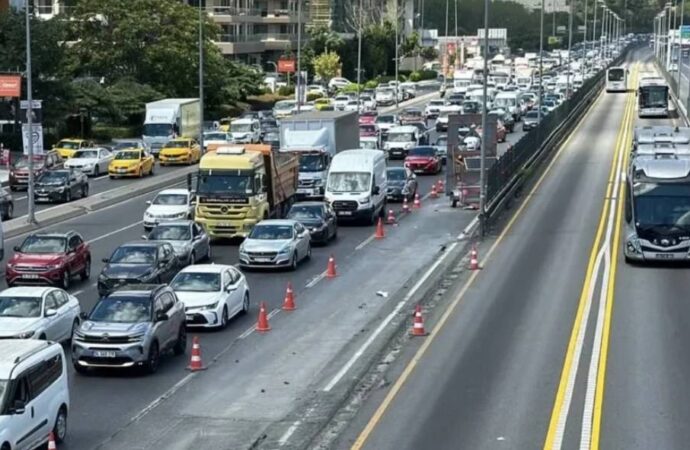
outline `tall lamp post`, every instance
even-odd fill
[[[685,0],[681,1],[680,17],[680,21],[678,29],[679,37],[678,65],[677,75],[677,79],[678,93],[680,96],[680,77],[682,66],[682,56],[683,40],[682,31],[684,24],[684,8]]]
[[[297,31],[297,77],[296,81],[297,103],[296,107],[297,109],[297,113],[301,112],[301,106],[303,97],[302,93],[303,85],[302,81],[301,60],[301,42],[302,20],[302,0],[297,0],[297,13],[298,17],[297,26],[298,30]]]
[[[567,58],[566,87],[566,98],[570,98],[571,88],[571,60],[572,42],[573,14],[573,10],[574,0],[571,0],[569,5],[568,34],[568,54]]]
[[[396,110],[399,106],[399,99],[397,93],[397,86],[399,82],[399,23],[400,19],[398,5],[399,7],[399,0],[395,0],[395,75],[396,87],[395,100]]]
[[[28,149],[27,153],[28,163],[28,183],[27,196],[28,206],[27,223],[36,223],[35,213],[34,190],[34,166],[33,131],[33,110],[32,77],[31,45],[30,8],[30,0],[25,0],[25,6],[26,60],[27,96],[27,126],[28,130],[27,145]]]
[[[584,0],[584,21],[583,44],[583,55],[581,67],[581,74],[583,82],[585,78],[585,69],[587,58],[587,34],[588,12],[588,0]]]
[[[198,78],[199,112],[200,120],[199,139],[199,143],[202,153],[204,149],[204,54],[203,27],[204,21],[203,6],[204,0],[199,0],[198,11],[198,39],[199,65]]]
[[[544,0],[541,0],[540,21],[540,33],[539,56],[539,83],[538,96],[539,94],[538,103],[538,129],[541,129],[542,108],[543,94],[543,52],[544,30],[544,12],[545,4]]]
[[[482,110],[482,139],[480,147],[480,197],[479,202],[480,234],[483,235],[486,230],[485,218],[486,196],[486,146],[489,141],[490,133],[487,126],[488,118],[487,98],[488,72],[489,42],[489,10],[490,0],[484,0],[484,37],[483,60],[483,87]]]
[[[358,50],[357,73],[357,105],[358,111],[360,108],[361,81],[361,64],[362,48],[363,14],[363,5],[362,0],[359,1],[358,24]],[[398,94],[398,88],[396,82],[396,99]]]

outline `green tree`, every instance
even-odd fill
[[[327,81],[336,76],[341,67],[341,63],[339,55],[332,51],[328,52],[325,52],[316,57],[313,61],[314,71],[322,80]]]

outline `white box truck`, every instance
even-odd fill
[[[199,98],[181,98],[179,99],[164,99],[146,104],[146,111],[142,139],[153,154],[157,155],[162,147],[171,139],[179,137],[199,138],[201,122]]]
[[[344,111],[310,111],[283,119],[280,123],[280,152],[294,153],[299,155],[299,183],[297,193],[298,197],[307,198],[320,198],[324,195],[326,177],[332,158],[342,150],[360,148],[358,114],[354,112]]]

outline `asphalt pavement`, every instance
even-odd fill
[[[580,442],[591,430],[592,401],[588,371],[590,361],[598,359],[593,344],[596,319],[584,323],[584,338],[571,345],[574,323],[597,313],[599,295],[604,296],[600,282],[589,282],[591,252],[604,206],[612,204],[611,190],[617,177],[609,177],[621,134],[631,95],[602,94],[565,144],[542,179],[524,193],[525,202],[501,234],[489,236],[479,247],[482,270],[469,273],[449,292],[446,308],[431,313],[426,325],[432,336],[403,345],[401,357],[390,367],[380,387],[374,391],[334,446],[339,449],[483,449],[590,448],[589,440],[583,447]],[[660,352],[661,341],[647,347],[658,352],[644,377],[628,384],[625,372],[639,368],[638,340],[629,338],[641,326],[648,327],[648,310],[658,296],[649,294],[664,280],[656,279],[638,297],[646,308],[636,313],[637,322],[625,326],[629,358],[620,364],[618,376],[609,383],[618,385],[617,399],[636,398],[634,390],[645,384],[646,390],[677,397],[675,411],[687,411],[686,403],[671,387],[677,388],[686,374]],[[684,448],[688,446],[658,446],[671,438],[653,439],[667,430],[655,424],[672,422],[659,414],[656,421],[625,421],[626,415],[636,411],[624,404],[612,406],[603,423],[606,430],[601,448]],[[685,310],[679,306],[660,315],[659,326],[674,316],[676,328],[664,328],[665,335],[676,338],[675,348],[682,348],[679,332]],[[618,430],[608,428],[610,417],[636,431],[620,441]],[[670,375],[657,384],[650,371],[663,367]],[[665,299],[681,298],[682,286],[677,284]],[[581,312],[582,298],[592,298],[590,308]],[[583,350],[572,359],[565,356],[580,344]],[[547,434],[554,429],[557,441],[547,441]],[[656,415],[659,410],[647,409],[644,416]],[[646,339],[658,341],[651,329]],[[679,271],[673,278],[679,282],[683,278]],[[574,376],[563,384],[563,374]],[[650,405],[639,402],[639,411]],[[606,432],[610,432],[613,439],[606,441]],[[617,304],[629,301],[623,296]],[[636,52],[629,62],[640,56]]]

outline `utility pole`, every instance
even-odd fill
[[[297,47],[297,83],[296,87],[297,97],[297,113],[301,113],[302,93],[302,84],[301,59],[301,41],[302,19],[302,0],[297,0],[297,13],[298,17],[297,26],[298,27],[297,34],[298,38]],[[358,99],[359,102],[359,96]]]
[[[544,24],[544,15],[545,1],[541,0],[540,25],[540,35],[539,58],[539,83],[538,96],[539,94],[538,103],[538,129],[541,129],[542,108],[543,94],[543,58]]]
[[[362,45],[363,15],[362,13],[363,9],[363,5],[362,0],[359,1],[358,22],[358,50],[357,73],[357,107],[359,112],[360,106],[361,84],[361,61]],[[396,82],[396,99],[398,94],[398,88]]]
[[[585,5],[584,12],[584,22],[583,45],[583,55],[581,67],[581,71],[582,81],[584,82],[586,72],[587,50],[587,34],[588,12],[588,0],[584,0]]]
[[[198,25],[199,65],[198,80],[199,86],[198,90],[199,94],[199,110],[200,121],[199,140],[200,150],[203,154],[204,148],[204,38],[203,27],[204,23],[203,4],[203,0],[199,0],[198,11],[198,19],[199,23]]]
[[[574,0],[570,0],[569,11],[569,18],[568,25],[569,29],[568,42],[567,70],[566,77],[567,75],[566,98],[570,98],[571,92],[571,61],[573,22],[573,8]]]
[[[677,83],[678,95],[680,95],[680,76],[683,64],[682,62],[682,58],[683,40],[682,31],[684,24],[684,8],[685,0],[682,0],[681,3],[680,18],[680,22],[678,30],[679,36],[679,41],[678,64],[678,69],[676,74],[677,76]]]
[[[398,8],[400,0],[395,0],[395,75],[396,85],[395,100],[396,110],[399,106],[399,99],[397,93],[397,88],[399,81],[399,32],[399,23],[400,17]]]
[[[480,149],[480,198],[479,211],[480,235],[484,235],[486,231],[486,219],[485,215],[486,201],[486,145],[488,145],[490,133],[487,126],[488,118],[487,98],[488,72],[489,44],[489,12],[490,0],[484,0],[484,29],[483,68],[483,74],[482,123],[482,135]]]
[[[33,105],[32,82],[31,40],[31,33],[30,20],[31,16],[30,7],[30,0],[25,0],[25,14],[26,66],[27,88],[27,121],[28,135],[27,139],[28,149],[27,155],[28,159],[28,187],[27,192],[28,210],[27,221],[32,224],[36,223],[35,212],[34,185],[34,166],[33,131]]]
[[[596,54],[596,36],[597,16],[597,12],[598,8],[599,0],[593,0],[594,2],[594,13],[593,24],[592,28],[593,54]]]

